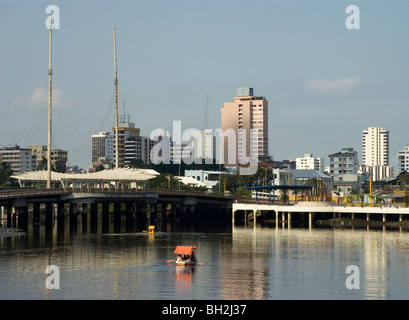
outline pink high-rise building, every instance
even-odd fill
[[[253,88],[237,88],[237,95],[232,102],[226,102],[221,110],[221,126],[224,136],[224,163],[227,165],[249,164],[249,157],[256,159],[261,156],[268,157],[268,102],[265,97],[253,96]],[[235,134],[235,140],[231,136],[227,139],[226,133],[229,129],[233,129]],[[228,156],[234,148],[235,152],[235,160]],[[251,129],[258,134],[256,136],[250,134]]]

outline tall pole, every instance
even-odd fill
[[[119,131],[118,124],[118,89],[117,68],[116,47],[116,33],[115,26],[113,30],[114,40],[114,62],[115,78],[114,82],[115,86],[115,140],[116,152],[115,157],[116,163],[115,168],[119,168],[119,134],[118,129]]]
[[[48,111],[48,134],[47,157],[47,189],[51,189],[51,132],[52,128],[51,124],[52,114],[52,14],[50,15],[49,38],[49,88]]]

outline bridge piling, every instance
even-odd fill
[[[149,215],[150,215],[149,219],[150,223],[151,224],[153,225],[157,219],[157,204],[155,203],[151,203],[150,206]]]
[[[126,208],[126,221],[128,224],[132,222],[133,220],[135,208],[134,207],[134,203],[132,202],[126,202],[125,206]]]

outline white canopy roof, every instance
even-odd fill
[[[89,181],[109,181],[132,182],[142,182],[153,178],[160,174],[154,170],[150,169],[119,168],[117,169],[103,170],[98,172],[85,174],[74,174],[51,172],[51,181],[82,181],[84,182]],[[47,181],[47,171],[41,170],[43,171],[32,171],[23,173],[23,174],[10,176],[22,182],[43,182]]]

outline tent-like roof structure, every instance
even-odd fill
[[[10,177],[16,179],[20,182],[21,181],[30,182],[46,182],[47,180],[47,171],[45,170],[40,170],[38,171],[28,171],[18,175],[13,175]],[[59,181],[67,175],[66,173],[61,173],[52,171],[51,174],[51,180],[55,182],[55,181]]]
[[[51,182],[60,182],[64,187],[71,183],[120,183],[145,182],[150,179],[151,179],[160,174],[154,170],[150,169],[121,168],[104,170],[98,172],[85,174],[74,174],[51,172]],[[14,175],[10,177],[18,180],[21,185],[25,183],[41,183],[47,181],[47,171],[31,171],[18,175]]]
[[[154,170],[148,169],[122,168],[114,169],[104,170],[92,173],[84,174],[68,174],[61,179],[69,181],[82,181],[86,180],[95,181],[99,180],[102,181],[124,181],[132,182],[139,181],[146,181],[153,178],[160,174]]]

